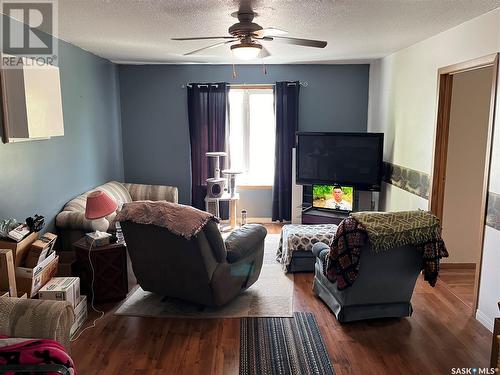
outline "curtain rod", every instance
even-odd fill
[[[229,87],[239,86],[237,87],[246,86],[250,87],[255,86],[275,86],[275,84],[274,83],[270,83],[250,84],[245,84],[247,83],[239,84],[235,83],[233,84],[228,84]],[[299,85],[303,87],[307,87],[309,82],[305,81],[301,81],[300,80]],[[181,88],[193,87],[191,86],[193,85],[189,83],[185,83],[187,84],[181,85]],[[210,85],[208,84],[198,84],[198,87],[207,87]],[[295,82],[289,82],[288,85],[289,86],[295,85]],[[211,86],[218,87],[218,85],[216,84],[210,84]]]

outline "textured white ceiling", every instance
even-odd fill
[[[265,59],[265,63],[324,63],[376,58],[386,55],[494,9],[500,6],[500,0],[269,0],[253,1],[253,9],[260,14],[254,21],[264,27],[274,27],[287,30],[292,37],[326,40],[329,45],[324,49],[320,49],[280,44],[271,41],[266,45],[272,56]],[[59,5],[59,36],[63,39],[114,62],[131,63],[233,63],[228,46],[217,47],[199,55],[186,57],[182,54],[213,43],[213,41],[170,41],[171,37],[183,37],[227,35],[227,29],[237,20],[229,15],[238,9],[239,1],[233,0],[60,0]]]

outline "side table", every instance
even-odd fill
[[[81,288],[83,294],[87,294],[90,300],[91,296],[92,270],[89,260],[89,250],[90,252],[90,258],[94,271],[94,302],[101,302],[124,299],[128,292],[127,259],[126,243],[116,243],[103,246],[90,248],[84,237],[73,244],[76,253],[76,257],[78,274],[81,279]]]

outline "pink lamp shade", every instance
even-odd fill
[[[85,218],[91,220],[99,219],[109,215],[114,212],[115,212],[118,206],[116,201],[106,193],[102,191],[98,190],[91,193],[87,196],[87,201],[86,205]]]

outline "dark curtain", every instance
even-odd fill
[[[275,169],[273,191],[272,221],[287,221],[291,220],[292,209],[291,205],[292,193],[292,150],[295,146],[296,132],[298,128],[298,105],[300,85],[298,81],[294,82],[276,82],[275,91],[276,138],[275,149]]]
[[[208,158],[205,152],[214,151],[226,151],[226,121],[227,101],[228,83],[203,84],[193,83],[188,86],[188,110],[191,151],[192,193],[192,206],[205,211],[206,179],[213,176],[213,166],[209,164]],[[221,158],[221,171],[225,163],[225,158]]]

